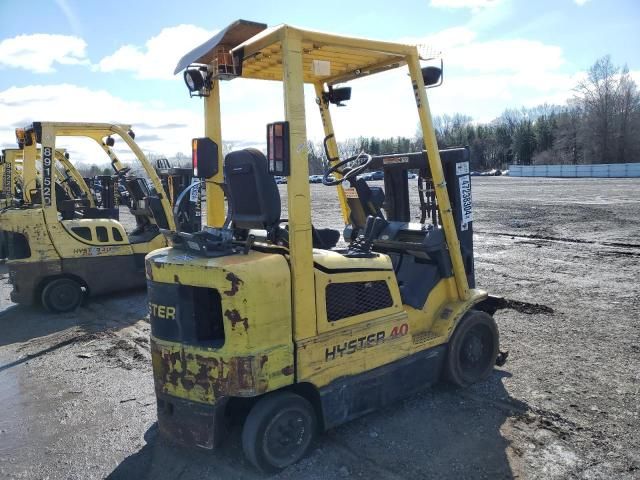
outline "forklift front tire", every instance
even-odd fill
[[[47,311],[54,313],[63,313],[75,310],[82,302],[84,293],[81,285],[75,280],[68,278],[58,278],[48,282],[42,291],[41,299],[42,304]]]
[[[450,342],[445,367],[445,377],[451,383],[460,387],[465,387],[483,380],[489,376],[495,364],[499,349],[499,335],[497,326],[492,316],[482,311],[470,310],[465,316],[455,330]]]
[[[268,473],[277,472],[295,463],[305,455],[315,436],[317,428],[317,421],[314,409],[308,401],[301,396],[288,392],[279,392],[263,397],[253,406],[246,419],[242,433],[242,443],[245,456],[253,465],[263,472]]]

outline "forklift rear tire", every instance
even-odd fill
[[[242,433],[242,443],[245,456],[253,465],[263,472],[268,473],[277,472],[295,463],[305,455],[315,436],[317,427],[317,422],[314,410],[310,403],[301,396],[288,392],[279,392],[263,397],[253,406],[246,419]]]
[[[499,335],[497,326],[492,316],[484,312],[474,310],[470,310],[464,317],[456,329],[449,344],[449,348],[445,366],[445,377],[451,383],[460,387],[465,387],[483,380],[489,376],[495,364],[499,349]]]
[[[68,278],[58,278],[47,283],[42,292],[41,301],[46,310],[53,313],[61,313],[73,311],[79,306],[83,299],[83,293],[82,286],[75,280]]]

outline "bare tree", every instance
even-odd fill
[[[629,161],[630,155],[638,155],[637,149],[631,148],[639,132],[638,116],[640,111],[640,99],[634,81],[630,78],[627,67],[620,68],[613,65],[609,55],[597,60],[588,72],[587,78],[576,86],[576,95],[584,114],[582,125],[582,144],[583,142],[588,163],[608,163]]]

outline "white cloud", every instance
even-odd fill
[[[0,41],[0,65],[17,68],[21,68],[38,73],[49,73],[55,71],[54,64],[69,65],[84,65],[89,64],[86,54],[87,43],[79,37],[54,34],[33,34],[29,35],[21,35]]]
[[[57,85],[35,85],[23,87],[13,87],[0,92],[0,147],[15,146],[14,128],[35,121],[103,122],[131,124],[138,137],[141,148],[147,152],[160,153],[171,156],[178,152],[190,152],[190,138],[202,135],[202,116],[196,110],[169,108],[142,102],[131,102],[115,96],[103,90],[95,90],[68,84]],[[62,139],[59,146],[68,148],[78,161],[101,164],[109,161],[106,155],[89,142],[80,142]]]
[[[437,8],[449,8],[453,9],[464,8],[468,8],[476,10],[489,7],[494,7],[500,3],[501,3],[501,0],[431,0],[430,6]]]
[[[456,47],[445,53],[445,57],[449,63],[466,70],[482,72],[495,71],[528,72],[555,70],[565,64],[561,48],[553,45],[548,45],[536,40],[514,39],[507,40],[498,40],[470,43]]]
[[[165,96],[145,101],[128,101],[104,91],[69,85],[13,87],[0,93],[0,144],[14,145],[14,124],[37,120],[124,122],[132,124],[145,151],[173,156],[177,152],[189,153],[190,139],[203,134],[202,99],[189,99],[181,79],[171,74],[179,57],[214,34],[194,26],[182,25],[164,29],[142,47],[126,45],[101,61],[98,69],[105,71],[130,71],[140,78],[167,78]],[[578,76],[567,72],[562,49],[540,41],[522,39],[478,40],[480,34],[467,25],[447,29],[426,37],[401,40],[406,43],[426,43],[442,50],[445,63],[444,86],[427,91],[433,115],[458,112],[470,115],[477,121],[490,121],[505,109],[548,102],[561,103],[572,95]],[[331,108],[338,139],[361,136],[413,136],[418,122],[414,98],[406,68],[352,81],[353,95],[346,108]],[[284,119],[282,85],[278,82],[237,79],[221,83],[223,139],[240,147],[247,144],[264,145],[266,123]],[[316,141],[324,137],[312,88],[306,86],[307,136]],[[77,147],[77,153],[92,162],[101,162],[100,152],[93,152]],[[178,107],[166,105],[183,94]]]
[[[169,27],[162,29],[159,34],[149,39],[144,46],[126,45],[121,47],[112,54],[103,58],[95,68],[101,72],[132,71],[138,79],[174,79],[173,71],[178,61],[182,56],[214,35],[217,31],[209,31],[193,25],[182,24],[177,26]]]
[[[574,0],[574,3],[578,5],[578,6],[582,6],[586,4],[586,3],[591,0]]]

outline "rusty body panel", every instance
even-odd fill
[[[197,347],[180,347],[154,339],[151,343],[151,350],[156,392],[160,394],[167,394],[185,393],[179,397],[211,404],[226,396],[240,396],[249,397],[259,395],[270,390],[270,383],[277,382],[283,386],[292,382],[287,379],[288,367],[284,364],[290,360],[291,351],[285,347],[269,351],[259,355],[242,355],[232,356],[216,354],[209,350],[203,349],[198,353]],[[283,365],[278,371],[273,371],[273,364]]]
[[[158,394],[157,399],[158,425],[160,433],[166,438],[183,445],[196,446],[207,449],[213,449],[224,437],[226,424],[224,416],[224,408],[226,403],[223,399],[212,405],[207,405]]]
[[[146,261],[149,297],[153,307],[151,314],[152,332],[151,343],[155,385],[158,395],[167,395],[205,404],[213,404],[227,396],[250,397],[291,384],[294,378],[291,371],[294,360],[290,311],[291,297],[290,274],[287,261],[284,256],[254,252],[214,258],[196,257],[175,249],[161,249],[148,255]],[[184,338],[188,329],[187,322],[194,322],[196,332],[203,322],[221,322],[224,334],[215,338]],[[192,300],[193,291],[204,290],[219,298],[218,312],[196,313],[196,297]],[[178,322],[178,328],[171,330],[171,322]]]

